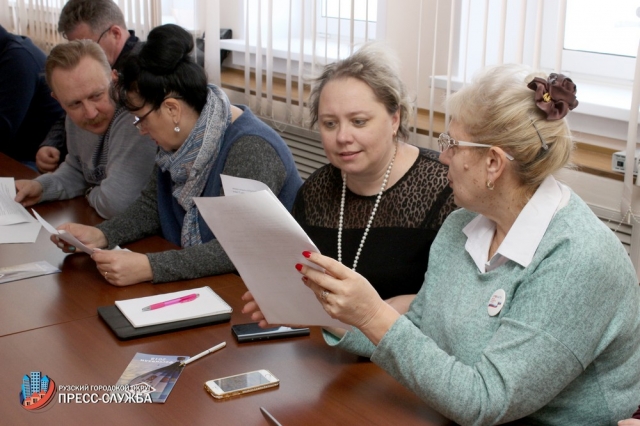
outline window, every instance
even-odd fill
[[[626,140],[636,53],[640,36],[640,18],[636,15],[637,1],[619,0],[608,2],[587,2],[580,0],[539,0],[516,2],[459,0],[451,3],[454,15],[453,40],[449,46],[448,35],[438,39],[436,48],[442,59],[436,61],[437,69],[436,88],[443,89],[450,83],[450,89],[454,91],[483,67],[501,63],[522,63],[547,72],[554,72],[560,63],[560,72],[573,78],[578,83],[580,107],[569,118],[573,130],[588,134],[622,141]],[[447,34],[448,16],[438,16],[439,34]],[[445,52],[452,51],[451,80],[441,74],[448,71]]]
[[[196,7],[195,0],[161,0],[162,20],[162,24],[166,24],[170,23],[179,25],[184,28],[190,31],[196,30]]]
[[[605,8],[600,2],[586,2],[578,0],[569,0],[567,6],[564,48],[570,50],[634,57],[636,56],[638,44],[640,37],[640,20],[637,15],[637,11],[639,4],[636,0],[618,0],[608,3]]]
[[[605,8],[601,2],[586,2],[578,0],[568,0],[565,26],[563,60],[563,68],[581,74],[590,74],[596,77],[612,78],[617,80],[628,81],[633,79],[636,55],[640,38],[640,19],[637,14],[638,2],[633,0],[618,0],[607,3]]]
[[[383,3],[376,0],[320,0],[317,5],[316,18],[317,35],[335,39],[339,36],[343,40],[350,40],[352,6],[354,15],[353,30],[354,43],[359,43],[376,38],[378,9],[379,3]]]
[[[339,0],[322,0],[322,16],[330,18],[348,18],[351,14],[351,6],[352,2],[347,0],[343,1]],[[354,14],[356,20],[363,21],[377,22],[377,0],[353,0]]]

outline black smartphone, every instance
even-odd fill
[[[253,323],[237,324],[231,327],[234,335],[239,343],[255,341],[268,340],[291,337],[306,336],[310,334],[309,328],[293,328],[284,326],[269,328],[263,328],[259,327],[257,322]]]

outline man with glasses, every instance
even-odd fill
[[[71,0],[66,3],[61,12],[58,24],[58,30],[68,41],[87,39],[97,42],[104,51],[112,68],[119,71],[125,59],[131,52],[137,51],[142,44],[132,31],[127,30],[123,14],[116,3],[112,0]],[[66,152],[66,145],[64,137],[64,119],[52,129],[36,155],[36,164],[39,170],[46,172],[55,170],[59,162],[63,160]]]
[[[52,96],[59,101],[67,115],[65,125],[69,152],[65,160],[55,172],[42,175],[33,180],[16,180],[17,194],[15,200],[26,206],[45,201],[71,198],[85,194],[90,205],[104,218],[109,218],[125,210],[139,195],[149,178],[155,163],[156,145],[146,136],[142,136],[133,124],[134,117],[110,98],[110,88],[115,75],[111,69],[104,51],[92,40],[77,40],[56,46],[51,52],[45,65],[46,78],[52,90]]]

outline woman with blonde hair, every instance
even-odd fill
[[[429,249],[444,219],[454,208],[451,192],[446,179],[447,168],[438,162],[438,152],[409,145],[411,106],[394,59],[381,43],[368,43],[348,58],[326,66],[315,82],[309,100],[312,126],[317,125],[329,163],[309,177],[298,192],[292,213],[321,251],[364,275],[385,300],[392,298],[397,308],[404,311],[421,286],[427,266]]]
[[[449,167],[448,175],[456,204],[462,208],[448,216],[433,244],[424,283],[405,316],[387,305],[364,277],[328,257],[305,251],[296,267],[327,313],[354,328],[324,331],[328,344],[368,357],[444,415],[462,425],[500,424],[519,420],[528,424],[569,425],[612,424],[634,413],[640,389],[640,290],[634,268],[619,240],[572,190],[551,175],[567,164],[574,145],[564,116],[577,105],[575,84],[564,75],[535,76],[518,66],[504,65],[490,69],[448,99],[452,119],[448,132],[440,135],[441,161]],[[262,312],[255,311],[252,318],[263,319]],[[245,310],[259,309],[251,304]]]

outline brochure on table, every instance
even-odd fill
[[[172,390],[184,367],[180,366],[180,362],[187,360],[190,356],[180,356],[158,355],[139,353],[136,354],[127,367],[115,385],[124,387],[128,390],[115,392],[113,393],[122,394],[129,393],[137,396],[138,399],[144,400],[147,393],[154,403],[164,403]]]

